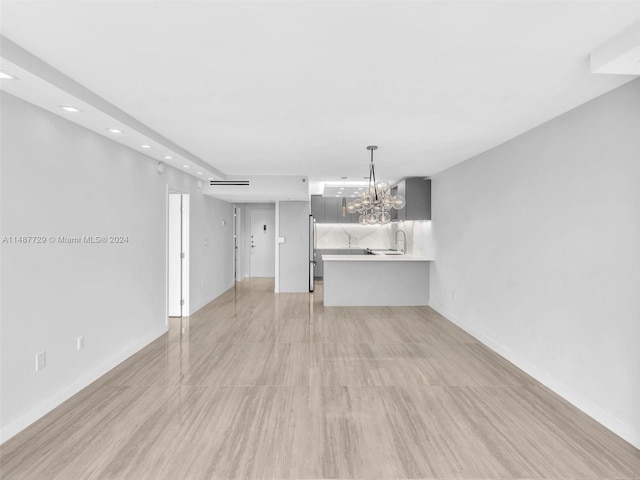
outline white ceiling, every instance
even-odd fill
[[[1,1],[0,31],[3,35],[225,175],[306,175],[312,180],[360,179],[369,173],[367,145],[377,144],[376,171],[380,177],[428,176],[493,147],[636,77],[589,74],[589,53],[640,18],[640,2],[482,2],[367,2],[65,1]]]

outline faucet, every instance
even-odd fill
[[[403,253],[407,253],[405,252],[406,246],[406,234],[403,230],[399,229],[400,230],[397,230],[395,237],[396,247],[397,249],[398,243],[398,234],[401,233],[402,233],[403,237],[403,247],[401,251]]]

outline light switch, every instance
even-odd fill
[[[278,243],[280,244],[284,244],[285,242],[285,237],[281,236],[282,237],[278,237]]]

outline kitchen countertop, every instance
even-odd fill
[[[401,255],[322,255],[322,259],[324,262],[333,261],[377,262],[424,262],[433,261],[432,258],[425,257],[407,254]]]
[[[317,250],[365,250],[369,247],[355,246],[350,246],[352,247],[346,246],[340,246],[338,247],[316,247]]]

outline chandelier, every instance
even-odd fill
[[[388,224],[391,220],[391,209],[401,210],[405,205],[405,198],[401,195],[391,195],[391,185],[385,181],[376,181],[374,164],[373,159],[373,152],[379,147],[375,146],[368,146],[367,148],[371,153],[371,161],[369,167],[369,180],[368,187],[363,190],[360,197],[347,204],[346,209],[349,213],[360,213],[359,219],[359,223],[364,225],[369,224]]]

